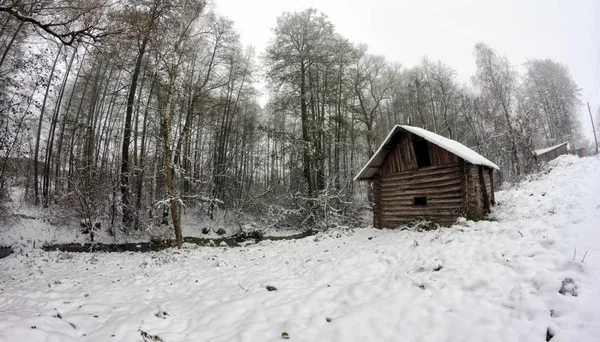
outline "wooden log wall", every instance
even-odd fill
[[[468,203],[467,216],[475,216],[480,215],[483,211],[483,203],[481,189],[479,179],[479,167],[471,164],[467,164],[467,181]]]
[[[382,207],[381,200],[381,180],[379,175],[374,176],[373,189],[373,227],[382,227],[381,222],[381,211]]]
[[[412,141],[418,141],[423,139],[415,135],[408,133],[400,133],[389,143],[393,147],[386,158],[379,171],[381,176],[385,176],[418,169],[417,161]],[[458,164],[460,158],[446,150],[428,142],[427,144],[431,163],[431,166],[437,166]]]
[[[378,193],[374,193],[379,209],[373,213],[377,218],[373,220],[378,223],[377,227],[386,228],[393,228],[416,220],[420,218],[426,218],[441,225],[450,226],[460,214],[463,208],[461,170],[460,165],[457,163],[452,165],[434,166],[427,167],[414,171],[407,171],[380,177]],[[414,206],[414,197],[420,197],[427,196],[427,206]]]
[[[490,205],[495,205],[494,187],[493,184],[493,169],[489,168],[483,167],[484,171],[484,175],[485,183],[489,195]]]
[[[467,196],[469,199],[467,203],[467,216],[478,217],[482,217],[485,213],[486,210],[490,209],[491,205],[495,203],[493,184],[493,170],[483,166],[467,164]]]
[[[391,143],[391,146],[394,146],[388,154],[380,169],[379,173],[384,176],[417,169],[417,163],[413,147],[406,133],[398,135]]]
[[[454,154],[432,143],[428,143],[428,148],[430,156],[431,164],[433,166],[437,166],[453,164],[457,164],[460,158]]]

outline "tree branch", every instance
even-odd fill
[[[14,6],[0,6],[0,12],[6,13],[19,21],[32,24],[35,28],[40,29],[61,41],[61,43],[68,46],[72,46],[74,42],[86,37],[91,39],[94,41],[109,34],[102,32],[106,29],[97,27],[94,25],[87,25],[77,30],[68,29],[67,26],[86,14],[92,11],[83,12],[73,18],[61,23],[43,23],[39,20],[31,16],[25,15],[16,10]],[[66,32],[61,32],[55,29],[57,27],[66,27]]]

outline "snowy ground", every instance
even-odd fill
[[[155,253],[74,254],[31,250],[0,259],[0,341],[143,341],[138,329],[159,336],[165,341],[277,341],[285,331],[293,341],[545,341],[547,332],[554,336],[551,341],[596,341],[600,335],[600,187],[600,159],[564,156],[550,163],[551,171],[534,176],[514,187],[496,194],[500,204],[494,208],[493,218],[498,221],[469,222],[436,231],[425,232],[365,229],[332,231],[301,240],[265,242],[242,248],[214,248],[187,246],[181,251],[171,250]],[[565,287],[565,295],[558,293],[566,277],[575,282]],[[276,291],[267,291],[267,285],[276,287]]]

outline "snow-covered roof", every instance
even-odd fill
[[[565,142],[557,145],[542,149],[539,149],[534,151],[534,155],[538,155],[537,156],[544,154],[557,148],[561,147],[566,144],[568,144],[568,142]],[[568,145],[567,148],[568,150]]]
[[[454,154],[460,158],[472,164],[486,166],[497,170],[500,168],[495,164],[469,148],[454,140],[446,138],[437,134],[418,127],[403,125],[396,125],[387,136],[379,148],[357,175],[355,176],[354,181],[371,179],[376,173],[379,168],[383,163],[388,153],[392,149],[388,145],[395,134],[402,131],[411,133],[421,137],[429,142],[442,148]]]

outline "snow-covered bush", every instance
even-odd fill
[[[146,231],[151,241],[156,242],[162,243],[163,242],[172,240],[173,236],[173,231],[172,226],[168,225],[152,224],[147,227]]]

